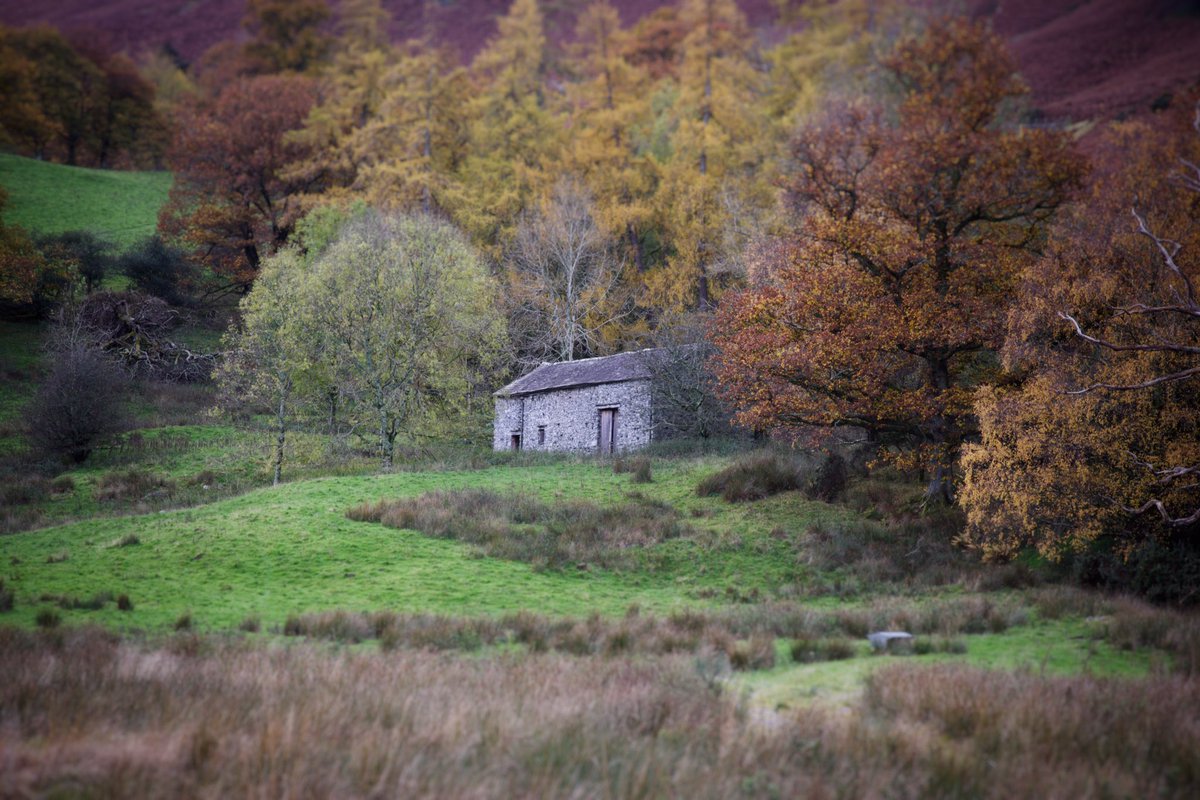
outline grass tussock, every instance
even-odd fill
[[[634,483],[653,483],[653,473],[651,459],[643,455],[630,458],[618,457],[613,460],[612,468],[613,474],[630,474]]]
[[[5,474],[0,481],[0,507],[9,507],[30,505],[41,502],[48,498],[53,490],[53,483],[45,477],[35,474],[18,475],[14,474]]]
[[[720,658],[570,658],[560,655],[454,657],[416,650],[385,653],[299,645],[283,648],[184,634],[160,646],[119,640],[98,630],[27,632],[0,629],[0,706],[6,713],[0,748],[20,769],[0,770],[0,796],[38,796],[59,785],[81,796],[272,796],[283,787],[303,787],[304,796],[575,797],[604,796],[718,798],[750,796],[813,797],[1192,797],[1200,793],[1200,729],[1195,725],[1200,679],[1159,675],[1138,682],[983,671],[957,666],[898,666],[874,671],[861,701],[844,708],[752,711],[706,678],[720,672]]]
[[[595,566],[618,569],[637,565],[639,551],[648,546],[691,533],[672,506],[638,496],[619,506],[601,506],[585,501],[571,501],[549,504],[532,497],[481,490],[435,491],[415,497],[369,503],[348,509],[347,515],[351,520],[377,522],[392,528],[416,530],[430,537],[456,540],[477,546],[485,555],[531,563],[538,567],[556,569]]]
[[[4,580],[0,577],[0,613],[12,611],[15,606],[15,593],[10,589],[6,587]]]
[[[149,499],[167,499],[175,490],[175,482],[140,469],[129,469],[104,473],[97,481],[94,493],[96,501],[109,503],[142,501]]]
[[[785,492],[799,490],[811,499],[831,502],[841,497],[849,484],[849,468],[843,457],[836,453],[803,455],[799,453],[768,450],[745,456],[720,471],[701,480],[695,489],[698,496],[719,496],[731,503],[754,501]]]
[[[804,484],[803,470],[794,458],[778,453],[769,452],[753,454],[738,460],[729,466],[701,480],[695,489],[698,496],[720,496],[728,502],[744,502],[758,500],[780,493],[800,489]]]

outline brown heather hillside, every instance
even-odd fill
[[[1200,0],[968,0],[967,7],[976,15],[991,17],[997,29],[1009,38],[1040,109],[1051,118],[1110,117],[1146,111],[1157,98],[1200,81]],[[84,30],[110,37],[116,46],[133,52],[169,44],[190,60],[221,39],[238,35],[245,0],[0,0],[0,22],[14,26],[48,22],[66,31]],[[495,18],[507,8],[510,0],[385,0],[394,18],[393,37],[406,38],[430,26],[441,40],[454,43],[468,60],[493,32]],[[551,37],[559,42],[569,37],[577,11],[587,0],[550,0],[546,3]],[[769,37],[775,14],[771,0],[740,0],[751,23]],[[659,0],[613,0],[627,23],[664,4]]]

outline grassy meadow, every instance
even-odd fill
[[[0,152],[0,184],[8,193],[8,206],[4,212],[6,221],[23,227],[35,234],[52,234],[75,230],[88,230],[123,248],[155,233],[159,210],[166,201],[172,178],[169,172],[136,172],[80,168],[40,161]]]

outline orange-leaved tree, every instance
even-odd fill
[[[715,325],[720,383],[744,425],[787,431],[813,427],[851,426],[890,446],[891,456],[929,470],[929,497],[952,499],[952,468],[959,446],[977,428],[970,404],[972,390],[989,369],[1002,340],[1004,315],[1021,270],[1035,256],[1047,222],[1078,186],[1085,167],[1066,133],[1009,124],[1006,110],[1027,92],[999,38],[981,25],[953,19],[933,22],[922,35],[901,40],[883,64],[899,96],[894,112],[862,105],[842,106],[797,135],[788,189],[798,220],[794,236],[764,250],[752,275],[754,286],[722,305]]]
[[[1028,271],[1009,322],[1004,364],[1018,380],[1011,386],[985,389],[977,398],[983,441],[965,450],[963,501],[969,516],[964,540],[993,557],[1008,557],[1029,546],[1052,558],[1102,543],[1125,557],[1152,542],[1181,541],[1200,528],[1200,223],[1200,119],[1186,106],[1152,122],[1117,123],[1098,148],[1098,176],[1086,203],[1063,223],[1047,256]]]
[[[313,101],[312,80],[301,76],[268,76],[237,78],[214,97],[181,112],[168,160],[176,175],[168,203],[160,213],[159,226],[165,235],[187,245],[222,279],[222,288],[246,288],[256,275],[261,259],[279,247],[287,238],[300,210],[295,198],[311,190],[321,176],[306,173],[293,178],[284,168],[305,156],[305,147],[285,135],[302,127]]]

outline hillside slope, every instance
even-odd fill
[[[1009,40],[1034,91],[1035,104],[1049,117],[1109,117],[1146,110],[1159,96],[1200,81],[1200,3],[1195,0],[971,0],[966,6],[976,15],[989,18]],[[82,30],[109,37],[116,46],[135,52],[169,43],[186,58],[193,59],[218,40],[239,35],[245,0],[114,0],[99,5],[92,0],[44,0],[38,3],[0,3],[0,23],[19,25],[47,22],[66,30]],[[399,40],[430,30],[441,41],[455,45],[467,60],[477,52],[494,30],[496,17],[506,10],[511,0],[384,0],[394,19],[392,35]],[[575,17],[587,0],[563,0],[546,4],[551,40],[569,39]],[[752,25],[768,33],[775,17],[771,0],[739,0]],[[613,0],[628,23],[663,4],[662,0]]]
[[[9,205],[4,213],[6,222],[20,225],[35,233],[56,233],[71,230],[88,230],[101,235],[120,246],[125,246],[153,234],[156,228],[158,211],[166,201],[171,182],[170,172],[131,172],[89,169],[49,163],[0,153],[0,184],[9,193]]]

